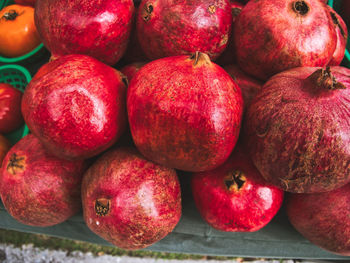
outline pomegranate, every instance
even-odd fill
[[[291,68],[305,66],[324,66],[328,64],[331,59],[336,47],[337,41],[336,33],[332,19],[325,4],[317,0],[262,0],[260,1],[249,1],[240,14],[234,24],[234,40],[238,64],[245,72],[254,76],[262,80],[266,80],[270,77],[275,74]]]
[[[338,188],[350,181],[350,136],[350,124],[348,106],[350,99],[350,69],[335,66],[326,68],[300,67],[283,72],[272,77],[263,87],[254,99],[247,111],[245,127],[245,134],[253,162],[265,179],[286,191],[301,193],[324,192]]]
[[[224,67],[224,68],[236,82],[240,88],[242,92],[244,104],[244,106],[245,110],[250,103],[253,98],[261,88],[263,84],[261,81],[257,80],[241,71],[239,67],[235,65],[228,65]]]
[[[39,34],[44,44],[51,52],[53,57],[56,57],[69,54],[82,54],[91,56],[105,63],[112,65],[116,63],[122,56],[126,49],[132,25],[132,19],[134,12],[134,5],[132,0],[124,0],[120,1],[108,0],[101,1],[97,0],[77,0],[73,1],[67,0],[37,0],[35,6],[35,23]]]
[[[81,207],[80,188],[83,174],[87,166],[86,161],[70,161],[58,158],[47,152],[39,141],[35,136],[30,134],[24,137],[13,146],[4,158],[0,176],[0,190],[1,198],[6,209],[10,215],[23,224],[35,226],[50,226],[61,223],[79,211]]]
[[[141,68],[143,66],[147,63],[145,62],[137,62],[124,66],[121,70],[121,71],[127,78],[129,82],[133,77]]]
[[[211,62],[208,55],[198,52],[192,56],[177,56],[160,59],[149,63],[142,67],[131,80],[127,95],[127,107],[131,133],[136,146],[144,156],[153,161],[169,167],[187,171],[203,171],[212,169],[222,164],[229,156],[237,140],[240,128],[243,104],[240,88],[222,68]]]
[[[174,229],[181,216],[181,193],[178,179],[175,170],[152,163],[140,155],[134,148],[125,147],[110,150],[97,160],[84,175],[82,187],[82,198],[84,219],[89,228],[98,235],[120,248],[132,250],[144,248],[162,239]]]
[[[216,61],[217,64],[222,65],[232,64],[232,63],[236,62],[236,57],[234,43],[234,34],[232,31],[226,48]],[[232,29],[237,17],[240,13],[244,6],[245,5],[240,2],[236,0],[232,0],[234,1],[231,1],[232,23]]]
[[[346,46],[348,35],[347,27],[344,21],[339,15],[338,13],[333,10],[334,9],[329,6],[327,6],[336,30],[337,36],[337,43],[336,48],[333,54],[333,56],[331,60],[327,65],[334,66],[340,65],[344,57]]]
[[[149,59],[155,60],[159,58],[193,53],[198,51],[207,53],[211,59],[215,59],[223,52],[227,45],[230,34],[232,20],[231,9],[229,0],[195,0],[191,1],[183,0],[142,0],[137,15],[137,30],[138,38],[142,48]]]
[[[90,57],[82,55],[67,55],[59,58],[47,64],[29,84],[24,93],[22,101],[22,112],[26,123],[33,134],[37,136],[48,150],[59,157],[69,159],[83,159],[91,157],[100,153],[115,143],[126,128],[126,86],[123,81],[122,75],[116,70]]]
[[[293,226],[307,239],[311,242],[320,247],[331,252],[345,256],[350,256],[350,200],[350,184],[346,184],[345,186],[325,193],[301,194],[291,194],[287,200],[286,209],[288,217]]]
[[[276,187],[266,182],[256,169],[247,155],[241,148],[236,147],[233,154],[230,157],[223,165],[213,170],[205,172],[194,173],[192,179],[192,192],[197,207],[201,215],[207,223],[216,229],[223,231],[240,232],[253,232],[258,230],[267,225],[276,214],[282,205],[283,197],[284,192]]]

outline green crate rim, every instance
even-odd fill
[[[33,56],[37,53],[44,47],[43,43],[41,43],[34,49],[30,52],[18,57],[13,58],[9,58],[1,56],[0,57],[0,62],[5,63],[15,63],[28,59],[28,58]]]
[[[1,71],[5,69],[14,69],[19,71],[24,75],[26,80],[28,84],[31,80],[32,79],[30,74],[28,70],[25,68],[19,65],[11,64],[8,65],[6,65],[0,66],[0,71]],[[26,124],[24,124],[24,128],[22,133],[21,135],[21,139],[29,133],[29,130]]]

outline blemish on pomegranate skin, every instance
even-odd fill
[[[13,175],[16,175],[16,172],[21,172],[24,170],[25,164],[25,157],[23,156],[19,156],[15,153],[13,153],[10,157],[10,158],[8,162],[7,168],[6,168],[9,173]]]

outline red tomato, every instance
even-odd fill
[[[23,125],[24,121],[21,112],[21,106],[22,92],[9,84],[5,83],[0,83],[0,133],[8,133],[13,131],[19,128]]]

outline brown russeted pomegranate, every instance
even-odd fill
[[[247,73],[260,79],[265,80],[278,73],[291,68],[303,66],[326,66],[332,58],[337,42],[337,38],[335,28],[331,17],[325,4],[318,0],[262,0],[258,1],[249,1],[243,9],[234,24],[234,38],[238,65]]]
[[[22,111],[24,119],[31,132],[36,135],[48,150],[59,157],[69,159],[85,159],[101,153],[115,143],[124,131],[127,123],[126,108],[126,88],[123,75],[116,70],[91,57],[83,55],[67,55],[59,58],[43,66],[34,77],[25,90],[22,101]]]
[[[197,52],[194,56],[175,56],[156,60],[145,65],[136,73],[129,85],[127,96],[127,108],[131,133],[136,146],[144,156],[153,161],[169,167],[187,171],[203,171],[212,169],[223,163],[229,156],[238,138],[242,116],[243,102],[240,88],[222,68],[211,62],[206,54]]]
[[[159,58],[193,53],[197,51],[207,53],[211,59],[217,58],[225,49],[230,35],[232,19],[230,3],[229,0],[150,0],[142,0],[139,7],[136,21],[138,38],[142,48],[149,59],[155,60]]]
[[[147,160],[137,152],[135,148],[125,147],[110,150],[98,159],[89,169],[84,176],[82,187],[82,198],[84,217],[85,222],[92,231],[118,247],[131,250],[144,248],[162,239],[174,229],[181,216],[181,194],[179,182],[175,170],[156,164]]]
[[[2,201],[6,209],[10,215],[23,224],[35,226],[50,226],[61,223],[79,211],[81,207],[80,187],[81,187],[82,176],[87,166],[86,161],[70,161],[58,158],[46,151],[38,139],[34,135],[29,134],[12,147],[3,160],[3,164],[0,175],[0,192]]]
[[[293,226],[308,240],[318,246],[333,253],[345,256],[350,256],[350,200],[350,184],[346,184],[345,186],[325,193],[303,194],[290,194],[287,199],[286,205],[286,209],[288,217]]]
[[[344,57],[347,41],[348,36],[348,32],[347,27],[344,21],[340,16],[334,9],[329,6],[327,6],[333,22],[334,24],[337,36],[337,43],[336,48],[333,54],[333,56],[331,60],[328,64],[330,66],[339,66],[342,61]]]
[[[51,52],[53,57],[57,57],[70,54],[81,54],[91,56],[107,64],[112,65],[116,63],[122,56],[126,49],[132,25],[132,20],[134,13],[134,5],[132,0],[123,0],[119,1],[111,0],[105,0],[101,1],[97,0],[37,0],[35,6],[35,23],[39,34],[44,44]]]
[[[350,69],[336,66],[324,68],[302,67],[289,70],[273,76],[262,88],[253,100],[246,113],[245,134],[250,154],[255,165],[266,180],[286,191],[301,193],[324,192],[339,188],[350,181],[350,113],[349,109],[350,95]]]

